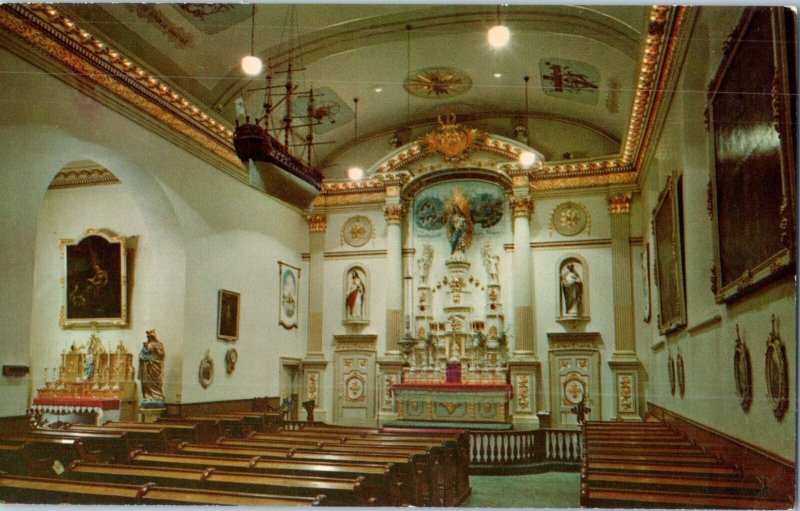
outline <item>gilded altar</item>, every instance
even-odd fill
[[[479,385],[454,383],[403,383],[393,385],[392,389],[397,405],[398,420],[473,423],[510,423],[509,408],[512,386],[507,384],[483,384]]]
[[[35,414],[56,415],[61,422],[65,415],[75,421],[100,423],[103,418],[127,421],[136,421],[136,384],[134,380],[133,357],[120,342],[115,350],[111,352],[111,347],[105,348],[96,334],[92,334],[88,342],[84,345],[77,346],[73,343],[71,347],[62,351],[60,367],[45,370],[44,386],[38,389],[31,410]]]

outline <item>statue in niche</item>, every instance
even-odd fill
[[[365,280],[363,272],[360,268],[352,268],[350,272],[346,297],[346,320],[361,320],[365,319],[365,297],[366,289]]]
[[[576,270],[574,262],[569,262],[562,268],[560,281],[563,298],[563,316],[580,316],[582,311],[583,289],[583,283],[579,274]]]
[[[165,354],[164,347],[157,337],[155,330],[150,330],[146,332],[146,339],[139,354],[139,378],[141,382],[143,401],[143,406],[146,407],[146,402],[158,402],[162,405],[164,400],[163,387],[163,367]]]
[[[431,245],[427,244],[423,246],[422,257],[417,260],[418,269],[420,278],[420,282],[424,285],[427,284],[428,277],[433,258],[433,249]]]
[[[463,255],[471,245],[474,226],[471,216],[469,200],[463,194],[460,190],[454,190],[452,196],[447,202],[445,216],[445,223],[451,250],[451,256],[459,252]]]
[[[489,279],[489,284],[497,284],[499,281],[499,256],[492,253],[491,244],[489,243],[485,243],[482,249],[484,259],[484,263]]]

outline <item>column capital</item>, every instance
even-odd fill
[[[402,220],[405,211],[405,207],[401,204],[388,204],[384,206],[384,214],[386,221],[390,224],[400,224]]]
[[[632,193],[628,192],[624,192],[622,193],[614,194],[608,196],[608,200],[609,212],[612,214],[630,214],[630,206],[632,198]]]
[[[308,223],[310,232],[313,233],[325,232],[327,227],[327,215],[321,214],[313,214],[305,216]]]
[[[514,218],[521,217],[530,217],[534,210],[534,202],[529,196],[511,196],[509,199],[509,204],[512,210],[512,215]]]

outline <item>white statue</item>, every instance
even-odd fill
[[[489,284],[497,284],[499,281],[499,256],[492,253],[491,244],[486,242],[482,248],[482,252],[484,260],[484,265],[489,276]]]
[[[421,283],[426,285],[433,257],[433,249],[431,245],[427,244],[423,246],[422,257],[417,260],[418,269]]]

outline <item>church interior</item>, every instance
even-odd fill
[[[502,492],[516,497],[502,507],[720,508],[783,509],[795,507],[797,403],[796,176],[796,17],[791,8],[727,6],[470,4],[251,4],[0,4],[0,225],[0,324],[5,338],[0,344],[0,502],[17,503],[493,507]],[[573,500],[546,500],[547,486]]]

